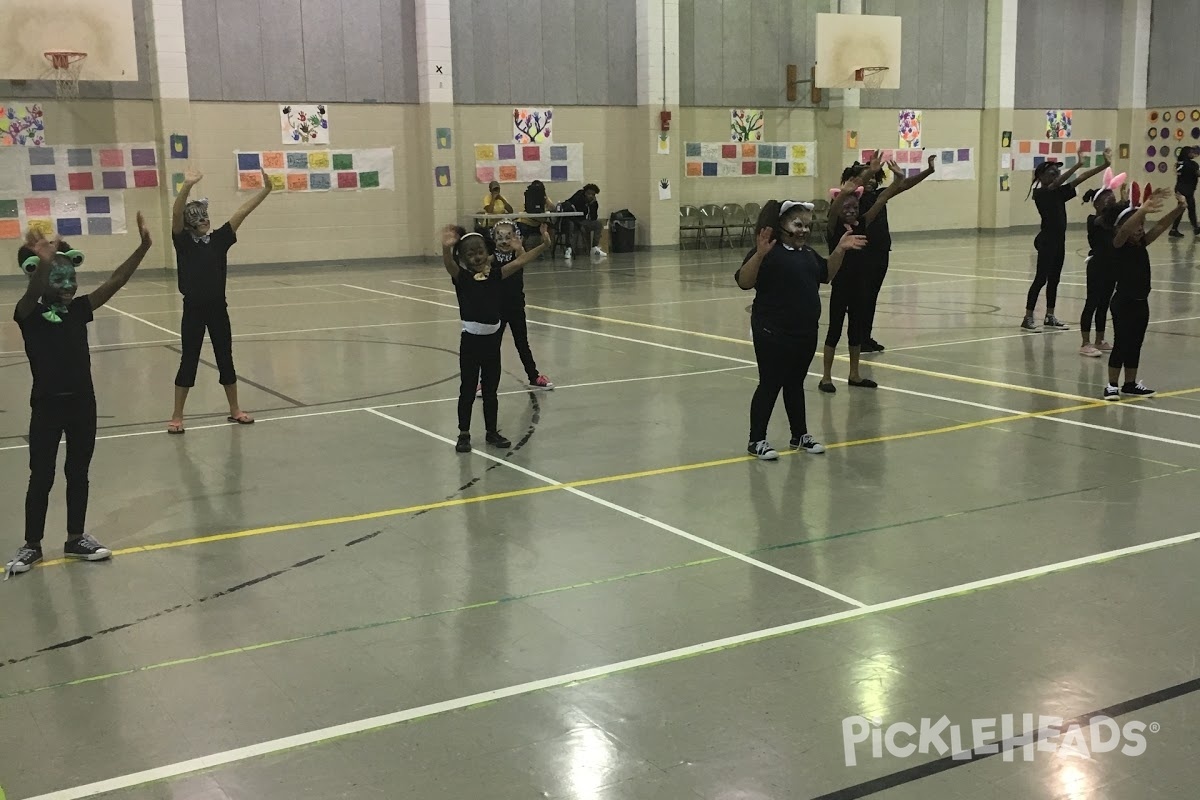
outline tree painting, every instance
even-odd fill
[[[520,144],[526,144],[546,142],[552,141],[552,129],[553,109],[548,108],[542,109],[515,108],[513,112],[513,142]]]
[[[730,140],[734,142],[755,142],[763,140],[765,123],[764,112],[760,109],[731,109]]]
[[[0,104],[0,146],[22,145],[45,146],[45,129],[44,114],[40,104],[20,107]]]
[[[305,105],[303,106],[282,106],[280,110],[285,144],[327,144],[329,140],[329,125],[327,111],[325,105]]]

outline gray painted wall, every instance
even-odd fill
[[[1018,5],[1015,104],[1016,108],[1073,109],[1116,109],[1119,103],[1123,0],[1026,0]]]
[[[1147,105],[1151,107],[1186,105],[1191,106],[1200,105],[1200,59],[1197,46],[1198,34],[1197,26],[1200,22],[1200,0],[1155,0],[1152,4]],[[1188,130],[1194,124],[1189,121]]]
[[[450,0],[454,93],[457,104],[534,105],[637,105],[637,61],[636,0]]]
[[[416,68],[415,0],[188,0],[184,4],[185,29],[190,92],[193,100],[418,103],[419,99]]]
[[[147,3],[135,2],[132,4],[138,74],[138,80],[117,82],[101,81],[81,81],[79,89],[79,97],[87,99],[152,99],[150,79],[150,39],[147,16]],[[7,99],[43,99],[55,97],[56,89],[53,81],[29,81],[16,83],[6,80],[0,80],[0,97]],[[86,79],[86,61],[83,74]]]
[[[863,90],[859,99],[863,108],[897,108],[942,109],[983,108],[984,98],[987,0],[865,0],[862,13],[883,16],[899,16],[902,20],[901,75],[900,88],[893,90]],[[1025,0],[1039,3],[1046,0]]]

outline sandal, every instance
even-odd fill
[[[185,430],[182,422],[177,422],[171,421],[167,428],[167,433],[171,435],[181,435],[185,433]]]
[[[243,425],[247,425],[254,424],[255,420],[244,412],[240,412],[238,416],[231,416],[227,417],[227,421],[237,423]]]

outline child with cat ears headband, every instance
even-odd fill
[[[1086,297],[1080,323],[1082,340],[1080,356],[1097,358],[1112,350],[1112,345],[1105,340],[1106,319],[1116,282],[1113,241],[1115,231],[1101,221],[1105,211],[1118,202],[1116,191],[1120,190],[1122,203],[1127,200],[1126,173],[1114,175],[1111,168],[1106,168],[1100,187],[1085,192],[1082,198],[1084,203],[1091,202],[1095,213],[1087,217],[1087,233],[1089,252],[1086,262]],[[1094,320],[1095,342],[1090,338]]]

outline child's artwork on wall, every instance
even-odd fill
[[[444,127],[438,127],[435,132],[437,149],[444,150],[452,148],[452,132],[450,128]]]
[[[155,188],[159,186],[159,176],[157,146],[154,142],[130,144],[90,145],[69,145],[0,149],[0,192],[87,192],[101,190],[110,191],[141,188]]]
[[[267,171],[275,191],[298,192],[353,191],[382,189],[395,190],[394,155],[391,148],[374,149],[265,151],[234,151],[237,174],[237,187],[239,191],[258,191],[263,185],[261,170]]]
[[[434,171],[435,179],[435,186],[439,188],[451,187],[451,174],[449,166],[437,166]]]
[[[1072,134],[1072,122],[1073,112],[1069,110],[1046,110],[1046,139],[1070,139]]]
[[[902,177],[913,177],[928,168],[927,160],[929,156],[936,155],[935,171],[928,180],[948,181],[953,180],[976,180],[974,148],[926,148],[918,150],[909,148],[878,151],[885,166],[888,162],[895,161],[902,173]],[[859,160],[863,163],[867,163],[875,156],[876,150],[865,149],[860,152]]]
[[[1109,144],[1108,139],[1079,139],[1075,140],[1017,140],[1014,144],[1016,149],[1015,168],[1019,171],[1031,171],[1047,160],[1058,161],[1069,167],[1081,159],[1083,168],[1089,168],[1096,164]]]
[[[174,159],[189,159],[189,141],[187,135],[177,134],[171,134],[169,141],[169,158]]]
[[[712,143],[687,142],[685,146],[685,176],[698,178],[721,177],[786,176],[808,177],[816,175],[817,142],[758,143],[749,142],[741,143],[716,142]]]
[[[37,230],[49,236],[113,235],[127,233],[123,197],[118,194],[100,194],[58,193],[53,195],[31,196],[6,196],[0,193],[0,239],[21,239],[26,230]]]
[[[298,144],[325,145],[329,144],[329,123],[327,107],[322,104],[279,105],[282,139],[282,144]]]
[[[553,108],[513,108],[513,142],[517,144],[530,144],[550,142],[552,140]]]
[[[765,118],[764,111],[760,109],[731,109],[730,142],[758,142],[763,140],[765,131]]]
[[[898,148],[911,149],[919,149],[923,148],[922,139],[922,110],[904,109],[898,113]]]
[[[40,104],[24,105],[15,105],[11,103],[0,103],[0,146],[43,146],[46,142],[44,113]]]
[[[658,133],[657,142],[657,154],[662,155],[670,155],[670,138],[669,134],[665,132]]]
[[[478,144],[474,145],[476,180],[480,183],[487,184],[493,180],[503,183],[527,183],[537,179],[543,182],[584,181],[583,144],[540,144],[518,145],[514,143],[498,144]]]

